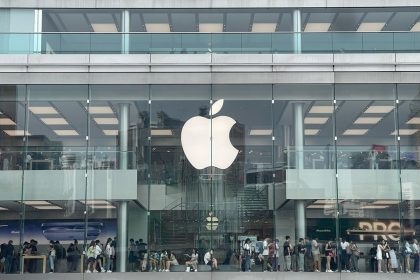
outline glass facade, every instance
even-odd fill
[[[164,270],[185,271],[193,248],[198,252],[198,266],[190,263],[191,268],[209,272],[211,266],[205,265],[206,253],[211,249],[221,271],[262,270],[324,271],[329,270],[371,272],[382,271],[407,272],[414,269],[418,256],[407,253],[406,244],[414,251],[413,241],[418,238],[420,223],[416,218],[419,209],[418,186],[419,84],[346,84],[154,85],[0,85],[0,213],[0,241],[4,258],[3,269],[8,273],[85,272],[89,270],[140,271]],[[92,240],[98,240],[103,253],[92,257],[88,248]],[[381,262],[375,251],[388,246]],[[290,249],[284,254],[285,236],[290,236]],[[244,251],[244,241],[250,239],[250,251]],[[276,238],[279,244],[278,257],[274,254]],[[264,239],[270,249],[264,252]],[[378,245],[383,239],[388,245]],[[5,254],[11,248],[13,254]]]

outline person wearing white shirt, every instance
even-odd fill
[[[95,255],[95,259],[96,259],[99,266],[101,270],[101,272],[106,272],[103,266],[102,265],[102,261],[101,257],[102,253],[102,248],[101,248],[99,240],[96,240]]]
[[[205,255],[204,256],[204,262],[205,264],[210,266],[215,269],[218,269],[218,265],[217,258],[216,260],[213,256],[213,251],[212,249],[208,251],[207,251]]]
[[[263,244],[263,254],[262,252],[263,260],[263,270],[264,272],[268,271],[268,264],[269,250],[268,246],[269,242],[269,238],[268,237],[264,239]]]
[[[251,242],[249,238],[247,238],[243,246],[244,256],[245,261],[244,264],[244,271],[246,272],[250,272],[250,261],[251,249],[250,244]]]
[[[420,255],[419,257],[420,252],[420,248],[419,247],[418,242],[415,238],[413,241],[413,246],[412,244],[413,249],[414,261],[413,272],[420,272],[419,269],[419,261]]]
[[[347,250],[349,246],[349,244],[345,239],[341,238],[340,239],[340,249],[341,269],[344,272],[350,272],[349,267],[349,255],[347,254]]]

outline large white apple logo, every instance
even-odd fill
[[[232,127],[236,122],[234,119],[226,116],[221,116],[211,119],[199,116],[197,116],[188,120],[183,126],[181,134],[181,143],[185,154],[190,163],[197,169],[203,169],[207,167],[214,166],[220,169],[226,169],[233,163],[239,151],[234,147],[230,141],[229,134]],[[209,115],[212,116],[218,113],[222,108],[224,100],[222,99],[214,103],[211,107]]]

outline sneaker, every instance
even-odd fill
[[[90,270],[86,270],[86,273],[91,273],[91,271]]]
[[[105,272],[109,273],[113,273],[112,272],[111,270],[109,270]]]
[[[101,272],[105,272],[107,271],[103,268],[101,268]]]
[[[98,271],[96,269],[92,272],[97,273],[98,273]]]

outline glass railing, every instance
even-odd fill
[[[318,32],[284,33],[275,33],[0,33],[0,54],[119,54],[127,53],[132,54],[167,53],[189,54],[204,53],[226,53],[230,54],[253,53],[343,53],[386,52],[420,52],[420,32]]]

